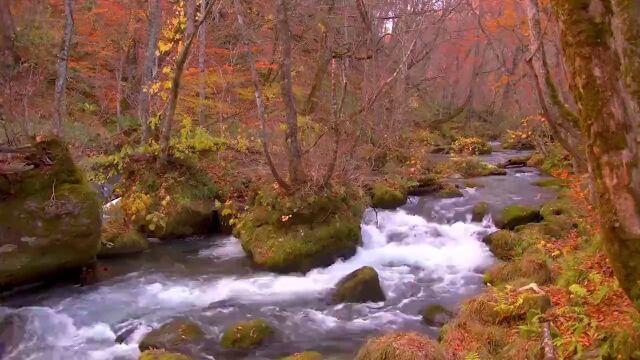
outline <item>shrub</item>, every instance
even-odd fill
[[[451,147],[451,151],[456,154],[471,155],[479,155],[490,154],[492,151],[491,145],[484,141],[478,138],[474,137],[462,137],[453,142]]]

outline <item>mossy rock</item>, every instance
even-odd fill
[[[408,195],[415,196],[423,196],[432,194],[437,192],[443,189],[444,185],[437,176],[430,174],[418,178],[415,180],[415,184],[407,190]]]
[[[545,188],[550,188],[560,190],[568,187],[568,183],[566,180],[557,178],[551,178],[549,179],[543,179],[532,182],[532,185]]]
[[[547,259],[544,255],[533,251],[525,253],[522,257],[508,262],[496,264],[485,272],[484,281],[494,286],[500,286],[516,280],[525,283],[536,283],[540,285],[546,285],[552,281],[553,275]]]
[[[445,162],[440,163],[436,166],[435,171],[442,176],[451,176],[455,174],[459,174],[464,178],[468,178],[488,176],[503,176],[507,174],[506,170],[497,167],[474,158],[465,157],[461,158],[453,158]]]
[[[200,201],[194,201],[187,205],[180,206],[167,214],[167,218],[165,226],[152,230],[145,228],[150,237],[155,237],[163,240],[168,239],[172,239],[197,235],[206,235],[214,232],[218,226],[217,221],[214,216],[213,202],[209,203]]]
[[[446,199],[447,198],[455,198],[464,197],[464,195],[460,189],[456,186],[453,184],[445,184],[442,189],[437,192],[436,195],[437,197]]]
[[[100,206],[97,195],[85,181],[82,174],[72,161],[66,145],[56,140],[49,140],[35,144],[33,157],[34,169],[25,172],[0,179],[3,184],[0,188],[7,190],[0,205],[0,289],[52,278],[58,274],[73,273],[80,273],[80,269],[93,263],[100,246],[101,219]]]
[[[145,251],[150,247],[148,241],[137,229],[132,229],[126,226],[120,227],[109,221],[103,225],[101,247],[97,257],[116,257],[139,254]]]
[[[273,330],[266,321],[259,319],[243,321],[237,323],[226,329],[221,340],[221,346],[226,349],[248,350],[260,346],[268,338],[273,335]]]
[[[473,208],[472,209],[472,221],[475,222],[482,222],[484,218],[487,214],[489,209],[489,204],[486,202],[480,202],[476,204],[475,204]]]
[[[171,351],[179,351],[188,345],[201,342],[204,338],[205,334],[197,323],[187,319],[182,318],[174,319],[151,331],[143,338],[139,345],[140,351],[156,349],[161,349]]]
[[[354,360],[445,360],[446,357],[438,342],[427,337],[414,333],[393,333],[368,340],[359,350]]]
[[[299,353],[298,353],[285,357],[284,357],[279,360],[322,360],[323,358],[322,354],[318,352],[312,351],[307,351]]]
[[[517,254],[519,239],[517,235],[513,232],[508,230],[500,230],[484,237],[483,241],[497,258],[505,261],[513,259]]]
[[[336,289],[331,299],[336,303],[353,303],[380,302],[386,299],[385,295],[380,285],[378,274],[372,267],[365,266],[347,275],[336,284]]]
[[[476,189],[485,187],[485,185],[480,182],[480,181],[472,179],[467,179],[463,181],[463,185],[467,188],[476,188]]]
[[[518,226],[530,223],[540,222],[542,219],[539,209],[531,207],[519,205],[512,205],[505,208],[499,216],[497,224],[499,228],[504,229],[513,230]]]
[[[331,265],[338,259],[352,257],[361,243],[360,223],[364,212],[364,203],[361,193],[353,191],[337,193],[322,193],[303,198],[290,199],[283,195],[275,195],[269,200],[258,201],[244,214],[234,230],[234,234],[240,239],[243,248],[257,266],[271,271],[283,273],[296,272],[306,272],[314,268]]]
[[[183,354],[177,353],[168,352],[161,350],[147,350],[142,353],[138,359],[139,360],[192,360],[192,358]]]
[[[453,313],[441,305],[433,304],[426,307],[422,312],[422,318],[425,323],[430,326],[434,326],[439,327],[443,326],[452,319]]]
[[[407,192],[402,189],[396,189],[389,186],[381,183],[373,184],[371,198],[371,203],[372,207],[382,209],[394,209],[406,204],[407,200]]]

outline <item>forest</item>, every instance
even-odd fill
[[[640,359],[640,0],[0,0],[0,360],[75,360],[480,360]]]

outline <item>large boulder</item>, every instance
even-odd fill
[[[179,318],[174,319],[151,331],[143,338],[139,345],[140,351],[159,349],[171,351],[181,351],[190,345],[195,344],[203,340],[205,335],[198,324],[188,319]]]
[[[115,221],[106,221],[103,227],[102,233],[101,246],[98,256],[101,257],[115,257],[139,254],[148,249],[149,244],[145,236],[137,230],[130,228],[127,224],[121,223],[120,225]]]
[[[431,339],[416,333],[393,333],[383,336],[371,339],[364,344],[357,353],[355,360],[444,360],[447,358],[437,341]]]
[[[261,319],[253,319],[255,320],[241,321],[231,326],[226,329],[221,340],[221,346],[226,349],[248,350],[260,346],[265,340],[273,335],[273,330],[267,322]]]
[[[378,274],[373,267],[365,266],[349,274],[339,281],[333,294],[332,298],[335,303],[353,303],[380,302],[386,299],[385,295],[380,285]]]
[[[377,183],[373,185],[371,193],[371,201],[372,207],[376,208],[385,209],[394,209],[399,207],[403,205],[407,202],[407,192],[403,189],[397,189],[385,184]]]
[[[163,350],[147,350],[141,354],[138,360],[192,360],[192,358],[183,354],[177,353],[167,352]]]
[[[497,224],[499,228],[504,229],[512,230],[521,225],[538,222],[542,221],[542,217],[539,209],[531,207],[519,205],[511,205],[513,206],[508,206],[503,210],[498,219]]]
[[[96,194],[85,181],[83,176],[72,160],[66,145],[58,140],[52,139],[37,143],[29,150],[29,154],[21,160],[29,170],[0,177],[0,259],[0,289],[47,279],[62,273],[78,272],[84,267],[93,263],[100,246],[100,236],[101,222],[100,205]]]
[[[293,196],[267,192],[258,193],[253,204],[240,220],[234,230],[235,235],[240,239],[243,248],[257,266],[271,271],[284,273],[293,272],[306,272],[316,267],[329,266],[338,259],[352,257],[361,243],[360,223],[364,212],[364,201],[360,192],[330,190],[317,194],[297,194]]]

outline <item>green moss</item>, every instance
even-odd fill
[[[533,182],[532,185],[540,187],[558,189],[558,190],[566,188],[568,185],[567,181],[563,179],[555,178],[551,178],[549,179],[544,179],[538,180]]]
[[[269,337],[273,334],[272,328],[264,320],[258,319],[239,322],[226,329],[221,340],[221,346],[226,349],[233,349],[248,350],[259,346]]]
[[[124,227],[118,227],[107,222],[103,227],[101,246],[98,256],[101,257],[109,257],[131,255],[141,253],[148,249],[149,245],[147,239],[137,230],[129,228],[125,225]]]
[[[407,193],[405,190],[392,188],[389,186],[381,183],[373,184],[371,199],[372,206],[376,208],[385,209],[394,209],[401,206],[405,204],[407,200]]]
[[[473,208],[472,209],[472,221],[477,222],[481,222],[487,214],[489,209],[489,204],[486,202],[480,202],[476,204],[475,204]]]
[[[518,205],[514,205],[504,208],[497,221],[499,228],[504,229],[513,230],[518,226],[534,222],[538,222],[542,220],[540,212],[538,209],[530,207]]]
[[[437,192],[436,196],[440,198],[452,198],[463,197],[464,195],[461,190],[457,188],[454,184],[445,184],[442,189]]]
[[[495,265],[486,271],[486,278],[491,285],[498,286],[504,285],[517,279],[521,283],[526,283],[525,285],[533,282],[542,285],[549,284],[552,280],[552,273],[549,265],[548,260],[544,254],[533,251],[529,251],[521,257],[505,263],[500,263]]]
[[[481,181],[471,179],[467,179],[463,181],[463,185],[467,188],[483,188],[486,186],[480,182]]]
[[[354,360],[445,360],[446,356],[437,342],[424,336],[414,333],[393,333],[383,336],[371,339],[364,344],[358,352]]]
[[[486,236],[483,240],[488,246],[492,253],[500,260],[512,260],[518,253],[518,245],[520,240],[516,234],[507,230],[500,230],[498,231]]]
[[[502,169],[490,164],[482,162],[475,158],[464,157],[460,158],[451,158],[450,160],[440,163],[435,167],[434,171],[443,176],[450,176],[458,174],[465,178],[488,176],[501,176],[506,175],[506,170]]]
[[[452,312],[447,309],[441,305],[433,304],[426,307],[422,312],[422,318],[425,323],[430,326],[443,326],[453,316]]]
[[[182,354],[176,353],[167,352],[162,350],[147,350],[141,354],[138,360],[191,360],[191,357]]]
[[[236,235],[241,241],[242,247],[258,266],[277,272],[305,272],[315,267],[331,265],[337,258],[346,258],[352,256],[361,242],[360,233],[360,224],[364,210],[361,192],[350,190],[334,190],[327,192],[310,195],[296,195],[295,199],[284,195],[274,195],[270,193],[260,194],[251,208],[241,218],[234,231]]]
[[[376,302],[384,301],[386,298],[381,288],[378,273],[371,267],[365,266],[351,273],[340,280],[332,297],[335,303],[353,303]]]
[[[298,353],[279,359],[282,360],[322,360],[323,358],[322,354],[314,351],[307,351],[299,353]]]
[[[186,345],[202,341],[204,338],[204,334],[199,325],[194,322],[187,319],[174,319],[153,330],[147,334],[139,344],[140,351],[153,350],[153,349],[178,350]]]

